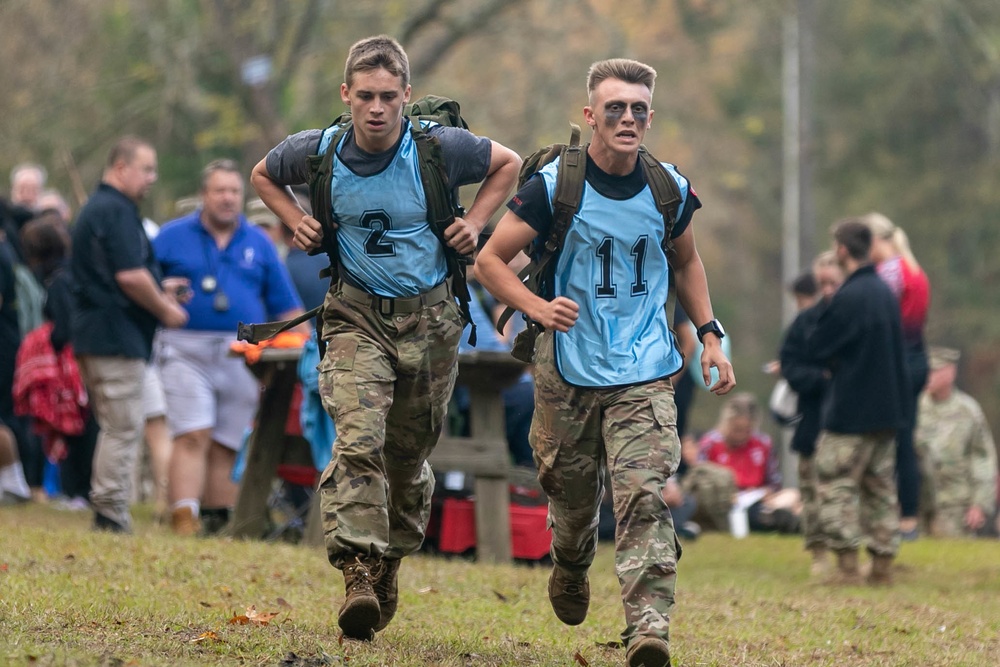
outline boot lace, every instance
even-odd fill
[[[356,561],[344,567],[345,578],[347,581],[347,591],[352,592],[359,590],[372,590],[372,575],[367,565],[361,561],[360,557],[356,557]]]

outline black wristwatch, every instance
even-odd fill
[[[726,336],[725,331],[718,319],[713,319],[697,329],[697,334],[699,341],[703,343],[703,337],[707,334],[715,334],[720,340]]]

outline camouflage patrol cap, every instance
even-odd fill
[[[277,216],[267,207],[262,200],[258,198],[254,198],[247,203],[246,208],[246,217],[254,225],[265,227],[273,227],[279,223]]]
[[[951,364],[957,364],[960,358],[960,352],[956,349],[939,346],[932,346],[929,350],[928,356],[930,368],[935,370]]]

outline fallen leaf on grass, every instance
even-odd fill
[[[206,641],[221,641],[217,634],[213,631],[207,631],[189,641],[192,643],[196,643]]]
[[[578,650],[574,655],[574,659],[577,663],[583,667],[588,667],[590,663],[585,659]]]
[[[200,601],[199,604],[203,607],[208,608],[212,607],[212,604],[208,602],[202,601]]]
[[[507,602],[508,600],[507,596],[506,596],[502,593],[494,589],[493,592],[496,597],[502,602]]]
[[[74,554],[70,553],[64,557],[64,561],[70,562],[74,561],[76,557],[75,556]]]
[[[2,563],[4,564],[0,564],[0,572],[7,572],[8,570],[8,564],[6,563]]]
[[[269,624],[270,621],[277,616],[281,612],[266,612],[262,613],[257,611],[255,605],[251,605],[247,609],[245,614],[241,615],[235,615],[229,620],[229,624],[242,624],[240,625],[252,624],[264,626]]]
[[[619,649],[624,648],[624,644],[620,641],[614,640],[609,641],[601,642],[595,642],[595,645],[599,647],[603,647],[615,649]]]
[[[437,590],[430,586],[426,587],[424,587],[420,589],[418,589],[418,594],[422,594],[433,593]]]
[[[290,610],[294,607],[289,603],[282,597],[278,597],[276,601],[279,606],[286,608]]]

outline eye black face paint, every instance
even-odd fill
[[[611,126],[617,125],[625,114],[626,105],[621,102],[610,102],[605,106],[604,113],[604,117],[607,124]],[[631,106],[632,117],[637,127],[644,127],[648,123],[649,113],[648,107],[645,104],[637,103]]]
[[[632,115],[637,126],[640,127],[645,127],[648,121],[649,111],[647,107],[643,104],[637,104],[632,107]]]
[[[609,126],[616,126],[624,115],[625,107],[622,103],[613,102],[606,105],[604,111],[604,116],[606,121]]]

